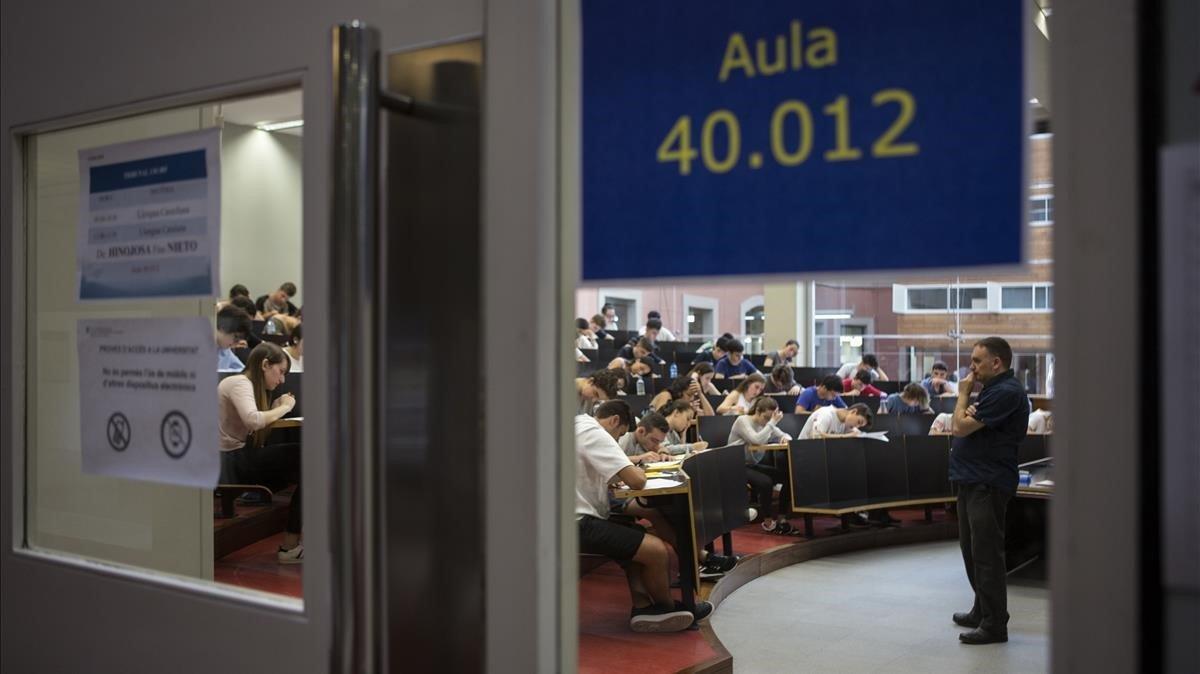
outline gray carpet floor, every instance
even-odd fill
[[[777,571],[745,585],[723,601],[712,618],[713,630],[733,656],[735,673],[780,672],[885,672],[892,674],[915,672],[1030,673],[1048,671],[1048,627],[1049,593],[1043,583],[1014,580],[1009,581],[1009,643],[980,646],[960,645],[957,636],[962,630],[950,620],[952,612],[970,610],[972,597],[956,540],[936,543],[885,548],[808,561]]]

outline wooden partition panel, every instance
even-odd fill
[[[702,440],[706,441],[712,446],[721,446],[727,443],[732,426],[737,417],[733,416],[721,415],[717,416],[707,416],[699,417],[699,433]]]
[[[867,497],[872,500],[902,500],[908,497],[907,464],[904,442],[868,440],[862,440],[865,454]]]
[[[830,500],[828,469],[824,440],[793,440],[789,446],[789,460],[792,486],[793,507],[817,506],[827,504]]]

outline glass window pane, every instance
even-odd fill
[[[217,126],[217,105],[204,105],[157,112],[31,136],[26,142],[26,192],[32,207],[27,216],[28,313],[26,406],[29,414],[25,447],[27,545],[34,550],[68,554],[190,579],[226,583],[300,598],[302,590],[302,565],[279,566],[276,551],[283,537],[282,518],[295,481],[272,482],[275,499],[270,503],[231,502],[234,517],[224,518],[213,488],[185,487],[104,475],[84,467],[77,328],[80,320],[146,318],[174,320],[213,319],[220,298],[137,298],[85,303],[78,302],[75,245],[80,200],[79,151],[119,143],[154,139]],[[244,339],[285,341],[297,324],[278,319],[280,332],[264,337],[263,322],[253,322],[253,298],[281,291],[288,305],[302,306],[300,289],[282,290],[281,283],[301,283],[302,137],[297,131],[274,133],[255,128],[265,98],[271,98],[270,110],[287,116],[267,121],[294,121],[303,112],[299,90],[221,103],[224,119],[220,143],[221,190],[220,281],[222,289],[238,283],[250,289],[251,332]],[[122,198],[147,199],[147,194],[122,188]],[[284,431],[299,444],[299,421]],[[294,364],[286,384],[294,387],[299,380]],[[278,429],[266,442],[282,445]],[[249,527],[258,527],[250,538],[239,535]],[[198,451],[217,452],[219,447],[200,447]],[[211,391],[213,405],[218,403],[217,389]],[[266,479],[246,482],[266,486]]]
[[[1046,309],[1046,295],[1047,289],[1044,287],[1037,287],[1035,290],[1035,308],[1042,309]]]
[[[908,306],[911,309],[926,310],[947,309],[947,290],[944,288],[913,288],[908,290]]]
[[[958,288],[957,301],[953,308],[958,308],[967,311],[973,310],[984,311],[988,308],[988,292],[986,287],[979,288]]]
[[[1001,300],[1003,309],[1029,309],[1033,308],[1033,288],[1028,286],[1022,286],[1018,287],[1006,287],[1002,289],[1002,296]]]

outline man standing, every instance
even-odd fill
[[[958,519],[961,548],[967,575],[976,597],[970,612],[953,614],[954,623],[973,629],[958,636],[964,644],[1006,643],[1008,622],[1004,531],[1006,507],[1018,487],[1018,446],[1026,433],[1029,410],[1028,397],[1011,370],[1012,349],[1004,339],[990,336],[975,343],[971,356],[970,373],[960,383],[953,419],[953,441],[948,476],[958,487]],[[975,382],[983,383],[975,404],[970,399]]]

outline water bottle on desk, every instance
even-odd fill
[[[636,377],[636,394],[640,396],[646,393],[645,383],[641,375]]]
[[[672,380],[678,377],[678,365],[673,362],[669,368],[669,375]]]

